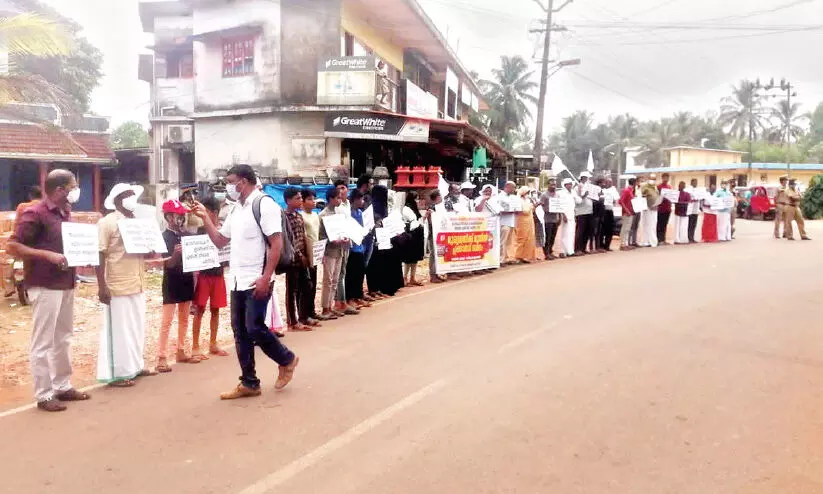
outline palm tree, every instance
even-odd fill
[[[665,118],[658,121],[654,121],[646,122],[643,126],[642,134],[640,140],[644,149],[637,156],[636,161],[647,167],[652,167],[664,165],[665,160],[665,154],[664,149],[685,144],[686,138],[678,132],[677,122],[672,119]]]
[[[531,93],[539,86],[532,80],[533,74],[526,60],[519,56],[501,56],[501,67],[492,70],[493,80],[485,80],[481,82],[488,103],[491,108],[488,114],[490,119],[489,129],[492,135],[502,141],[506,147],[511,147],[513,134],[519,130],[532,115],[528,104],[537,105],[537,98]]]
[[[777,130],[782,139],[789,143],[792,139],[796,139],[804,134],[804,128],[795,123],[808,119],[806,114],[799,114],[800,108],[800,103],[794,103],[790,105],[788,100],[780,100],[773,110],[772,116],[777,120],[779,126]]]
[[[742,80],[737,87],[732,86],[732,95],[724,98],[721,102],[721,113],[719,117],[720,123],[727,129],[729,134],[740,139],[748,139],[750,134],[756,138],[758,128],[763,128],[763,122],[761,117],[762,109],[762,97],[757,94],[757,87],[755,83],[747,80]]]
[[[638,119],[627,112],[626,114],[615,117],[609,117],[608,126],[611,130],[612,142],[603,148],[603,153],[608,153],[614,157],[614,161],[610,160],[610,169],[616,173],[621,172],[621,165],[626,148],[631,147],[639,135],[640,123]]]
[[[592,130],[593,114],[586,111],[578,111],[573,114],[563,119],[561,131],[553,143],[558,147],[557,152],[572,172],[578,172],[584,170],[589,150],[590,150],[592,145],[591,137]]]
[[[10,61],[8,71],[0,71],[0,105],[15,102],[33,101],[43,103],[47,102],[56,104],[62,108],[71,107],[71,99],[58,87],[47,82],[41,77],[15,71],[13,61],[16,56],[50,57],[69,54],[69,39],[65,30],[59,25],[34,14],[0,15],[0,45],[8,51]]]

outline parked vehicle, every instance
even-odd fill
[[[760,185],[748,187],[739,187],[735,188],[735,194],[742,199],[738,206],[738,217],[749,219],[759,218],[765,221],[773,219],[776,211],[775,199],[779,185]]]

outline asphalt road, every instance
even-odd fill
[[[0,492],[17,493],[328,493],[823,493],[823,406],[823,323],[819,317],[823,295],[823,225],[811,226],[817,242],[789,242],[770,239],[771,224],[738,222],[738,239],[730,244],[672,246],[507,269],[397,299],[310,334],[290,334],[285,341],[302,357],[293,383],[281,393],[273,390],[275,367],[260,357],[264,394],[260,398],[221,403],[216,397],[234,385],[238,370],[233,358],[176,368],[172,374],[143,380],[133,389],[96,389],[92,401],[74,405],[62,415],[28,410],[0,417]]]

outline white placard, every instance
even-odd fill
[[[61,225],[62,231],[63,253],[67,261],[69,267],[99,266],[99,235],[97,225],[65,222]]]
[[[623,211],[622,207],[618,205],[614,205],[612,209],[614,217],[616,218],[618,217],[622,217],[622,213]]]
[[[372,231],[375,226],[374,213],[373,206],[370,206],[363,211],[362,215],[363,223],[363,227],[367,233]]]
[[[537,217],[541,223],[545,226],[545,213],[544,209],[542,205],[540,205],[536,207],[534,212]]]
[[[400,212],[394,211],[388,215],[388,217],[383,220],[383,227],[387,229],[392,238],[405,232],[405,224],[403,220]]]
[[[386,227],[382,228],[375,228],[376,239],[378,247],[378,250],[388,250],[392,248],[391,240],[392,236],[390,231]]]
[[[735,207],[736,203],[734,196],[727,196],[722,198],[723,203],[725,207],[725,208],[732,209]]]
[[[219,249],[218,254],[218,261],[222,264],[230,261],[231,247],[230,241],[226,246],[221,249]]]
[[[220,266],[218,250],[207,235],[190,235],[181,237],[183,273],[206,270]]]
[[[673,203],[677,203],[679,201],[680,191],[673,189],[661,189],[661,194],[664,199],[668,200]]]
[[[646,199],[642,197],[633,198],[631,202],[634,213],[639,213],[648,210],[648,204]]]
[[[118,220],[118,228],[124,243],[125,251],[130,254],[167,253],[168,251],[157,222],[154,219],[144,218],[126,219]]]
[[[352,217],[346,217],[346,233],[345,231],[346,238],[348,238],[357,245],[362,245],[363,239],[369,232]]]
[[[347,216],[343,214],[333,214],[335,215],[322,216],[321,218],[328,240],[333,242],[348,238],[346,235],[348,225],[346,220]]]
[[[440,214],[447,214],[444,203],[440,203],[435,205],[434,209],[435,213]]]
[[[606,193],[603,198],[603,202],[604,206],[613,206],[614,202],[614,197],[610,194]]]
[[[327,240],[320,240],[312,244],[313,266],[318,266],[322,264],[325,252],[326,247],[328,242]]]
[[[516,196],[509,196],[504,206],[504,210],[507,212],[516,212],[518,213],[523,211],[524,205],[523,201],[520,197]]]
[[[549,213],[563,213],[563,201],[561,197],[549,197]]]
[[[715,197],[711,198],[707,200],[712,210],[717,211],[727,209],[724,203],[723,198]]]
[[[599,196],[602,189],[598,186],[590,183],[588,183],[583,187],[584,192],[588,192],[587,198],[594,200],[599,200]]]

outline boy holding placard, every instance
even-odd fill
[[[220,309],[227,307],[227,289],[224,274],[224,267],[222,265],[209,269],[200,271],[197,275],[197,280],[193,299],[193,303],[195,308],[192,325],[192,359],[207,360],[209,357],[200,351],[200,330],[207,303],[210,309],[210,328],[209,355],[228,356],[227,352],[218,346],[217,339],[219,324],[219,315]],[[218,224],[221,205],[217,197],[205,197],[202,203],[213,223]],[[206,229],[202,227],[198,230],[198,234],[206,234]]]
[[[181,239],[184,234],[187,210],[178,200],[169,200],[162,204],[162,211],[168,225],[166,230],[162,233],[169,255],[164,260],[164,269],[162,283],[163,308],[158,345],[158,357],[156,371],[163,373],[171,372],[171,368],[167,362],[167,351],[170,327],[177,308],[178,330],[176,361],[180,363],[200,363],[201,358],[187,356],[184,349],[191,303],[194,297],[194,274],[183,272],[183,265]]]
[[[320,219],[318,214],[314,212],[316,205],[316,194],[314,190],[306,188],[302,190],[303,203],[301,215],[304,221],[307,241],[309,243],[308,250],[310,253],[314,253],[314,245],[320,240],[319,236],[320,228]],[[309,274],[311,283],[308,294],[304,299],[305,306],[305,312],[310,315],[310,318],[316,320],[324,320],[320,315],[316,313],[315,302],[317,286],[317,265],[312,254],[309,260],[310,261]]]
[[[349,241],[341,232],[341,228],[344,224],[345,218],[342,214],[338,215],[335,209],[340,206],[342,193],[338,188],[330,188],[326,194],[327,205],[319,215],[321,220],[320,235],[320,240],[327,239],[323,262],[323,282],[321,299],[322,309],[321,316],[325,319],[334,319],[344,316],[344,312],[335,311],[332,306],[340,279],[341,269],[345,251],[349,250]]]
[[[365,276],[366,264],[365,260],[366,248],[363,244],[358,245],[354,243],[351,247],[347,264],[345,283],[346,289],[347,303],[352,306],[358,309],[371,306],[369,302],[364,299],[365,296],[363,288]],[[364,194],[357,189],[351,192],[350,199],[352,218],[363,227],[363,218]]]

